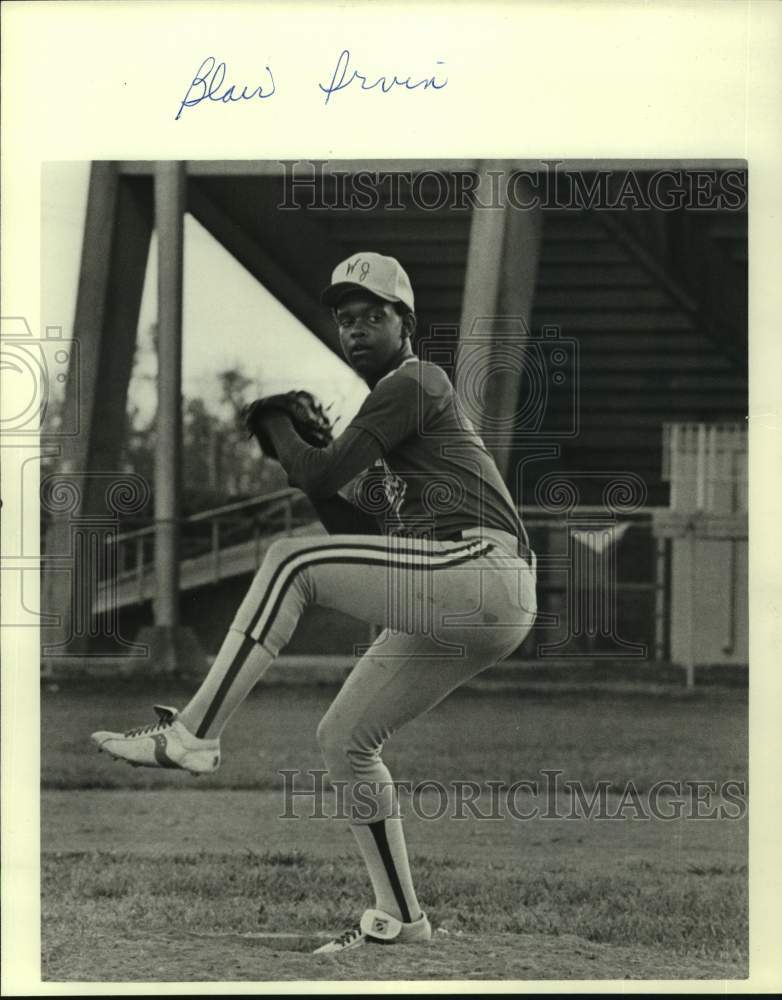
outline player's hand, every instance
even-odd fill
[[[278,458],[271,436],[268,432],[268,425],[272,416],[279,414],[287,415],[298,435],[308,444],[315,447],[325,447],[333,440],[333,428],[324,408],[314,396],[305,390],[295,390],[289,392],[261,398],[250,403],[243,412],[243,418],[250,437],[255,437],[264,453],[273,458]]]

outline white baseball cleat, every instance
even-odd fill
[[[94,732],[90,737],[100,751],[104,751],[114,758],[124,760],[134,766],[138,766],[185,770],[195,775],[214,772],[220,765],[220,747],[218,739],[202,739],[192,734],[177,718],[177,709],[156,705],[154,709],[158,715],[158,722],[129,730],[124,733],[101,731]]]
[[[345,932],[326,944],[316,949],[312,954],[332,954],[353,949],[366,944],[405,944],[429,941],[433,933],[427,915],[423,914],[417,921],[405,923],[381,910],[368,908],[363,914],[359,925]]]

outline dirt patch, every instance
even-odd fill
[[[292,938],[279,941],[254,935],[215,935],[95,937],[87,950],[75,952],[64,942],[50,951],[43,973],[44,980],[132,982],[216,982],[268,983],[286,981],[401,981],[430,980],[465,981],[639,979],[741,979],[747,976],[747,969],[736,964],[678,957],[651,949],[590,943],[572,935],[437,935],[429,944],[394,947],[365,946],[339,957],[315,956],[303,949],[319,944],[318,938]]]

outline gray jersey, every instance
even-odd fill
[[[435,364],[411,357],[395,370],[382,378],[368,395],[351,425],[371,434],[383,448],[383,458],[357,481],[354,500],[364,509],[373,513],[386,529],[390,527],[415,534],[434,533],[435,537],[447,537],[467,528],[488,527],[510,532],[527,545],[528,539],[509,492],[488,450],[460,405],[457,395],[444,370]]]

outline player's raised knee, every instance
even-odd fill
[[[266,552],[264,561],[270,561],[279,564],[283,562],[301,550],[306,546],[307,540],[297,537],[286,537],[278,538],[270,544]]]

